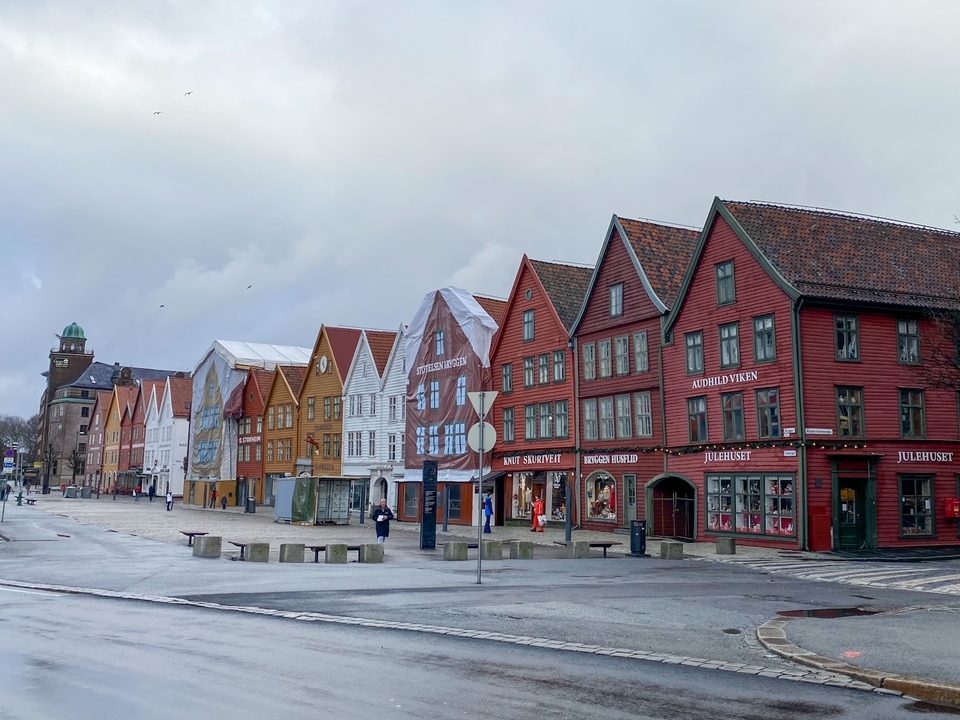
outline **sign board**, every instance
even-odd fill
[[[469,430],[467,436],[467,441],[470,448],[476,452],[480,452],[481,442],[481,438],[484,452],[490,451],[496,443],[497,437],[495,429],[492,424],[485,422],[481,423],[475,423]]]
[[[468,398],[481,420],[483,420],[489,411],[498,395],[498,391],[476,391],[467,393]]]
[[[437,494],[437,462],[428,460],[424,462],[422,473],[422,515],[420,531],[420,549],[436,549]]]

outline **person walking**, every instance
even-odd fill
[[[118,490],[118,489],[115,483],[114,483],[112,487],[112,491],[113,501],[116,501]]]
[[[223,496],[222,498],[221,496],[221,507],[224,511],[225,510],[227,509],[228,501],[227,497]]]
[[[172,491],[168,490],[166,494],[166,507],[167,511],[171,511],[173,506],[173,496]]]
[[[132,492],[134,501],[139,503],[139,498],[138,491],[137,487],[134,487]]]
[[[156,493],[156,492],[155,488],[153,484],[151,484],[148,489],[148,494],[149,502],[152,502]]]
[[[483,502],[483,506],[485,521],[483,532],[485,534],[491,534],[492,532],[490,522],[491,524],[491,518],[493,514],[492,499],[492,493],[488,491]]]
[[[211,492],[210,507],[213,510],[216,506],[216,502],[218,495],[216,488],[214,487]]]
[[[543,501],[538,495],[533,503],[532,510],[533,525],[532,532],[544,532],[545,518],[544,514],[545,510]]]
[[[370,516],[375,522],[375,527],[377,538],[377,543],[383,544],[389,535],[389,523],[394,517],[392,510],[388,507],[386,498],[381,498],[379,505],[374,508]]]

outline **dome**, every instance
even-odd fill
[[[66,327],[65,327],[61,336],[62,338],[79,339],[86,339],[83,329],[75,321]]]

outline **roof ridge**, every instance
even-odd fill
[[[592,269],[595,267],[595,263],[582,263],[567,261],[545,260],[534,258],[529,258],[531,262],[536,262],[545,264],[556,265],[579,268]]]
[[[856,220],[862,220],[902,227],[935,232],[955,236],[960,240],[960,232],[939,227],[895,219],[882,216],[833,209],[816,206],[809,206],[787,203],[778,203],[766,201],[721,199],[722,202],[749,206],[794,210],[811,214],[819,214]]]
[[[690,230],[698,232],[702,232],[702,227],[680,223],[656,220],[651,218],[632,218],[616,214],[617,220],[624,220],[652,225],[677,229]]]

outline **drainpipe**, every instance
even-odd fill
[[[658,373],[659,391],[661,411],[661,426],[663,442],[663,447],[667,448],[667,434],[666,405],[663,364],[663,353],[664,337],[662,324],[664,316],[661,315],[661,330],[660,341],[658,344]],[[663,472],[668,473],[668,459],[669,453],[665,452],[663,455]]]
[[[579,355],[577,338],[575,336],[568,345],[572,349],[573,361],[574,395],[573,399],[575,423],[575,460],[574,483],[576,495],[575,503],[576,511],[576,528],[580,529],[582,523],[581,510],[581,454],[580,450],[581,442],[579,403],[580,396],[579,387]],[[570,515],[573,506],[568,505],[568,515]]]
[[[809,522],[807,486],[808,478],[806,436],[804,413],[804,398],[801,347],[800,314],[804,298],[800,297],[794,301],[791,320],[791,325],[793,345],[793,364],[797,422],[797,436],[799,440],[798,457],[799,463],[799,480],[795,485],[795,490],[797,494],[797,523],[799,531],[798,539],[802,550],[809,550]]]

